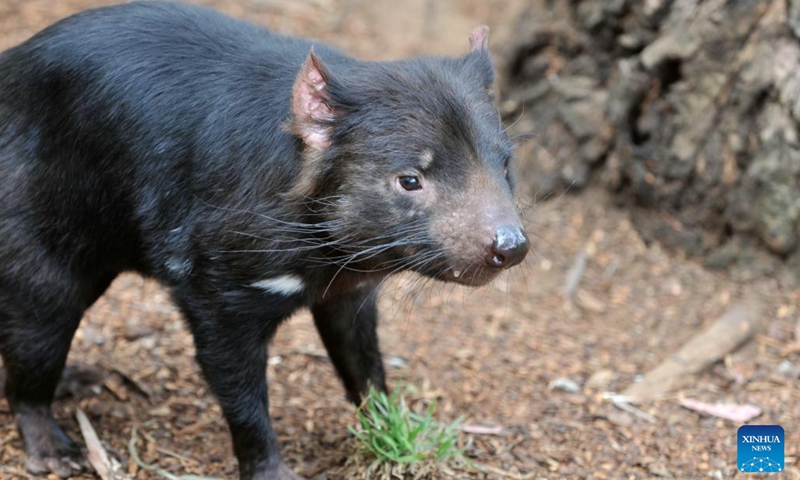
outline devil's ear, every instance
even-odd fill
[[[294,84],[292,96],[293,131],[301,138],[306,146],[322,151],[331,145],[331,124],[335,117],[335,113],[332,107],[328,86],[330,76],[325,66],[315,54],[312,47],[298,74]]]
[[[469,40],[472,53],[481,52],[488,53],[488,44],[489,26],[484,25],[474,28],[470,35]]]
[[[468,57],[475,67],[485,88],[490,89],[494,83],[495,75],[494,67],[490,58],[488,46],[489,27],[484,25],[475,28],[470,35],[469,39],[470,47],[470,51]]]

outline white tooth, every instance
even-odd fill
[[[459,276],[460,278],[461,272],[462,271],[457,270],[456,269],[453,273],[454,277],[458,278]]]

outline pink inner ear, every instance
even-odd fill
[[[321,150],[326,148],[330,145],[329,130],[327,123],[334,119],[334,113],[328,103],[329,97],[323,64],[317,59],[312,50],[300,70],[293,89],[292,106],[295,129],[306,145]]]
[[[472,32],[469,38],[470,46],[472,52],[483,51],[488,50],[488,43],[489,27],[484,25],[475,28]]]

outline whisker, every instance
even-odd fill
[[[371,293],[376,294],[387,280],[395,274],[402,270],[411,269],[419,267],[423,267],[426,263],[430,263],[444,256],[444,252],[438,251],[430,252],[423,255],[418,258],[412,257],[411,260],[415,260],[411,263],[407,263],[398,267],[390,272],[380,280]],[[359,312],[363,307],[365,302],[362,302],[358,310]]]
[[[503,128],[503,133],[506,133],[518,123],[524,116],[524,108],[525,106],[523,102],[520,114],[514,122],[513,122],[504,129]],[[502,125],[502,118],[501,120],[501,127]]]
[[[402,241],[394,242],[369,248],[353,255],[343,264],[340,267],[333,276],[323,292],[323,297],[324,297],[337,277],[346,266],[356,260],[357,257],[367,254],[369,255],[360,259],[362,261],[373,258],[391,248],[394,248],[398,246],[406,246],[415,244],[415,243],[404,240]]]

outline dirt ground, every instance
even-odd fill
[[[672,257],[655,244],[646,245],[633,229],[627,212],[616,209],[605,193],[591,189],[578,195],[565,195],[525,210],[534,250],[524,265],[488,287],[475,291],[447,285],[421,287],[414,276],[398,278],[383,293],[380,336],[391,383],[411,385],[414,402],[438,400],[438,417],[447,421],[463,416],[470,425],[501,427],[495,434],[462,434],[462,440],[477,469],[459,474],[444,469],[432,478],[546,479],[736,478],[736,423],[681,408],[679,398],[756,405],[764,411],[753,423],[782,425],[786,431],[786,471],[774,478],[800,478],[800,291],[785,286],[781,278],[763,278],[756,272],[711,273],[694,262]],[[74,411],[83,408],[106,446],[137,479],[161,478],[129,463],[128,445],[134,425],[141,434],[137,447],[143,459],[171,472],[235,478],[236,468],[225,423],[194,362],[192,341],[166,292],[155,283],[127,274],[88,312],[74,342],[69,364],[99,366],[106,378],[98,394],[78,401],[68,398],[55,403],[56,416],[74,438],[80,438]],[[389,59],[417,53],[458,54],[466,50],[469,30],[482,22],[493,26],[493,49],[508,41],[519,0],[434,2],[422,0],[404,2],[356,0],[241,0],[203,2],[283,32],[321,37],[365,59]],[[288,464],[310,480],[360,478],[357,468],[344,465],[356,448],[346,427],[356,420],[307,314],[297,315],[280,330],[270,349],[270,407]],[[759,294],[767,305],[759,333],[743,347],[668,398],[640,406],[645,415],[620,410],[603,392],[620,392],[700,332],[741,297]],[[4,0],[0,5],[0,49],[8,48],[64,15],[107,2],[94,0]],[[0,398],[0,478],[24,478],[22,446],[6,402]],[[587,252],[587,267],[572,301],[562,294],[569,270],[581,250]]]

